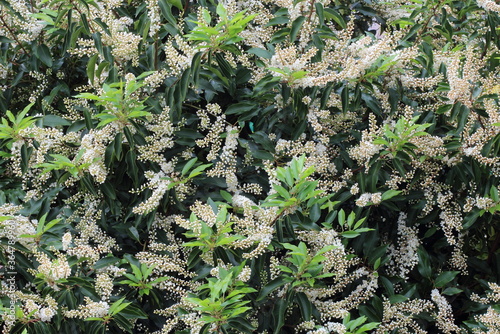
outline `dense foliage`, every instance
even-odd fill
[[[492,0],[370,0],[358,1],[318,0],[203,0],[195,2],[184,0],[0,0],[0,250],[1,273],[0,310],[5,333],[500,333],[500,203],[498,183],[500,175],[500,104],[500,5]]]

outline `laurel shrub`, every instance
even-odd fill
[[[500,156],[500,5],[494,0],[343,0],[98,0],[0,0],[0,260],[1,270],[0,311],[3,333],[357,333],[498,333],[500,329]]]

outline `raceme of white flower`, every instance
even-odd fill
[[[433,62],[426,71],[437,71],[423,78],[417,59],[428,57],[418,46],[404,47],[399,44],[410,28],[371,23],[376,32],[359,34],[354,13],[343,28],[331,18],[320,25],[337,36],[323,40],[321,50],[311,38],[321,19],[314,4],[327,7],[332,1],[252,0],[228,0],[223,2],[230,16],[244,10],[257,16],[243,31],[236,52],[216,50],[233,72],[245,68],[249,86],[270,75],[294,92],[304,89],[332,87],[325,98],[287,93],[285,89],[271,91],[272,99],[259,105],[259,112],[272,105],[282,114],[291,103],[304,108],[304,128],[310,129],[310,135],[291,136],[253,132],[252,121],[235,121],[234,114],[225,114],[230,105],[207,101],[187,119],[174,120],[171,115],[198,102],[189,95],[181,106],[170,106],[168,92],[158,102],[162,113],[138,117],[125,124],[119,118],[87,130],[83,125],[66,132],[60,127],[44,127],[42,121],[20,131],[13,139],[6,159],[8,173],[19,178],[26,203],[41,198],[52,189],[83,185],[82,190],[49,200],[45,206],[63,205],[59,214],[68,225],[45,253],[38,251],[37,220],[22,211],[22,206],[3,204],[0,209],[0,239],[14,234],[16,242],[30,251],[37,265],[30,272],[58,292],[81,265],[95,266],[102,259],[124,251],[112,229],[132,216],[152,220],[146,232],[136,236],[137,230],[126,231],[140,243],[143,251],[134,254],[139,263],[153,268],[151,281],[163,277],[154,287],[169,295],[174,305],[154,311],[166,319],[161,334],[182,327],[195,334],[203,327],[202,312],[185,298],[201,286],[189,261],[190,250],[178,231],[188,231],[201,240],[206,232],[203,226],[221,232],[220,239],[235,237],[229,245],[212,246],[198,257],[213,269],[204,274],[219,278],[221,269],[230,270],[234,265],[214,260],[218,246],[238,254],[248,262],[235,279],[246,284],[256,275],[270,282],[282,274],[280,267],[288,265],[286,254],[275,249],[277,221],[288,216],[292,226],[296,215],[311,215],[311,210],[291,206],[282,211],[265,200],[281,191],[280,168],[291,168],[290,161],[305,156],[304,170],[312,166],[315,170],[305,181],[318,182],[314,189],[323,194],[346,192],[352,199],[353,210],[376,210],[384,204],[384,193],[359,181],[359,175],[380,167],[375,160],[387,161],[391,169],[378,174],[384,187],[404,194],[420,190],[426,201],[419,218],[422,225],[412,224],[401,206],[396,230],[387,232],[385,274],[405,281],[418,264],[422,231],[430,227],[441,233],[453,251],[446,265],[467,274],[463,220],[473,209],[490,210],[499,204],[487,193],[475,193],[476,179],[465,185],[460,193],[451,189],[442,176],[443,170],[469,160],[481,168],[490,168],[492,177],[500,175],[500,156],[483,153],[498,136],[500,117],[498,101],[486,94],[500,84],[499,69],[486,76],[488,58],[500,52],[495,45],[480,58],[476,55],[483,52],[477,36],[468,41],[466,36],[436,37]],[[68,55],[76,59],[98,58],[89,72],[96,72],[100,64],[116,67],[115,74],[132,81],[142,65],[139,58],[147,50],[145,38],[162,39],[163,65],[151,72],[130,98],[139,105],[181,76],[205,45],[182,34],[160,36],[166,24],[158,1],[146,0],[148,29],[137,33],[132,15],[119,9],[124,2],[108,0],[87,7],[89,32],[102,37],[99,47],[93,39],[76,37]],[[322,318],[303,322],[297,329],[309,333],[344,333],[348,330],[338,321],[374,296],[381,285],[374,265],[354,256],[343,240],[343,227],[319,230],[307,229],[294,232],[297,240],[306,243],[311,255],[327,246],[336,246],[323,254],[321,273],[333,275],[325,286],[302,285],[296,290],[306,295]],[[21,308],[34,319],[50,323],[56,315],[80,319],[106,316],[121,291],[114,285],[125,270],[112,264],[91,272],[97,298],[84,297],[84,303],[73,310],[59,309],[56,302],[35,287],[17,291]],[[415,317],[425,310],[443,333],[459,333],[450,303],[440,289],[433,289],[430,295],[395,303],[383,299],[383,319],[375,333],[394,331],[424,333]],[[19,16],[1,8],[0,34],[22,49],[22,44],[44,39],[45,15],[57,9],[44,1],[6,1]],[[454,137],[411,133],[394,135],[403,119],[409,124],[413,117],[457,103],[471,109],[464,119],[449,121],[463,130]],[[128,195],[144,194],[140,201],[131,201],[112,214],[117,224],[104,227],[100,220],[111,212],[103,205],[115,191],[106,188],[107,181],[123,176],[123,169],[137,163],[148,167],[137,175],[137,183]],[[209,203],[196,177],[188,180],[181,169],[194,157],[209,164],[202,176],[224,185],[228,207],[218,202]],[[75,96],[50,107],[55,115],[83,124],[92,102]],[[361,106],[356,110],[341,110],[356,103],[356,87],[381,77],[380,84],[373,89],[375,98],[369,102],[385,112],[383,118]],[[296,43],[287,39],[269,48],[278,29],[275,6],[282,8],[289,19],[284,27],[292,30],[295,19],[304,18]],[[387,22],[407,18],[415,2],[401,1],[374,1]],[[28,73],[36,85],[19,89],[26,101],[39,101],[53,78],[51,71]],[[107,69],[72,90],[105,96],[104,83],[110,73]],[[248,144],[248,138],[259,137],[271,149],[255,170],[240,172],[257,158],[251,154],[259,150]],[[476,319],[492,332],[500,330],[500,316],[491,306]],[[108,149],[119,145],[129,151],[111,153],[135,155],[134,163],[128,161],[117,168],[110,162]],[[489,282],[490,292],[484,296],[472,294],[470,299],[489,305],[500,301],[500,287]],[[166,201],[184,203],[191,216],[155,212]],[[204,23],[202,7],[170,28],[184,31],[195,19]],[[44,168],[59,157],[67,158],[58,172],[59,185]],[[255,274],[248,264],[265,256],[271,264],[270,270]],[[399,90],[409,90],[412,99],[392,106],[388,96]],[[477,0],[481,13],[500,12],[500,5],[491,0]],[[211,81],[201,87],[188,83],[189,89],[209,96]],[[182,151],[178,150],[179,132],[192,134]],[[0,81],[13,75],[11,68],[0,62]],[[363,123],[368,127],[343,137],[344,129]],[[210,67],[218,62],[208,51],[200,57]],[[433,26],[437,23],[419,14],[411,20]],[[115,64],[105,64],[101,48],[112,54]],[[272,291],[273,296],[285,296],[289,284]],[[333,162],[343,156],[357,168]],[[397,161],[402,154],[408,170],[400,170]],[[111,115],[115,110],[106,103],[101,113]],[[87,6],[69,1],[77,12]],[[441,115],[452,117],[453,110],[445,108]],[[143,132],[147,134],[142,142],[134,142]],[[228,218],[218,218],[224,206]],[[93,191],[85,190],[89,178]],[[252,48],[261,50],[253,54],[245,51]],[[460,150],[449,149],[458,142]],[[57,40],[45,40],[52,47]],[[446,67],[445,75],[437,70]],[[422,219],[436,213],[431,220]]]

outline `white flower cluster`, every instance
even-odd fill
[[[238,191],[238,180],[236,174],[236,160],[235,151],[238,145],[239,130],[237,127],[229,126],[226,129],[226,139],[223,148],[214,167],[207,172],[207,176],[216,177],[225,177],[228,191],[233,192]]]
[[[69,318],[74,318],[85,319],[91,317],[103,317],[107,315],[110,307],[106,301],[102,301],[96,302],[91,300],[89,297],[85,296],[84,298],[85,304],[81,305],[75,310],[69,310],[65,312],[65,316]]]
[[[198,49],[187,41],[180,35],[176,35],[175,37],[169,39],[164,45],[164,49],[166,56],[166,63],[169,67],[172,75],[179,75],[186,69],[190,66],[193,58]]]
[[[36,228],[38,221],[30,219],[21,215],[15,214],[17,215],[10,215],[6,216],[12,218],[0,221],[0,238],[6,238],[8,237],[11,242],[19,242],[24,246],[30,249],[36,249],[34,237],[20,237],[23,235],[28,236],[32,236],[36,235]],[[0,214],[3,210],[1,209],[10,209],[4,205],[0,210]]]
[[[244,266],[240,274],[238,275],[237,279],[243,282],[248,282],[251,276],[252,272],[250,267],[246,266]]]
[[[7,66],[3,64],[0,63],[0,80],[3,80],[7,78],[9,71]]]
[[[63,235],[62,240],[62,248],[65,252],[68,249],[72,241],[72,236],[71,232],[67,232]]]
[[[156,35],[160,29],[161,25],[160,9],[158,4],[158,0],[147,0],[148,16],[150,20],[149,35],[151,37],[157,38]]]
[[[477,0],[477,2],[478,6],[490,11],[492,11],[500,13],[500,5],[494,1],[490,0]]]
[[[58,303],[54,298],[49,295],[44,298],[27,294],[18,293],[18,298],[24,302],[23,308],[26,314],[31,314],[33,318],[45,322],[50,322],[57,313],[58,307]]]
[[[383,318],[381,323],[374,332],[376,334],[382,334],[390,332],[393,330],[397,330],[402,332],[424,334],[429,333],[422,328],[413,317],[423,312],[427,312],[433,310],[435,307],[431,301],[420,299],[413,299],[397,303],[391,303],[388,298],[384,298],[383,305]]]
[[[36,18],[31,11],[27,2],[15,0],[7,0],[7,3],[18,13],[20,17],[12,15],[7,16],[2,13],[2,18],[8,17],[9,20],[8,25],[18,26],[22,33],[19,33],[14,36],[13,31],[8,29],[6,25],[2,24],[0,27],[0,35],[7,36],[15,41],[26,42],[30,42],[38,38],[46,23]]]
[[[445,334],[457,333],[461,333],[460,328],[454,323],[454,319],[453,312],[451,306],[446,299],[446,298],[441,295],[437,289],[433,289],[431,293],[431,297],[432,301],[436,304],[438,311],[436,318],[438,328]]]
[[[129,32],[117,32],[113,35],[112,44],[113,48],[112,53],[116,60],[120,62],[130,61],[131,59],[133,66],[138,66],[139,58],[138,50],[138,46],[142,39],[142,37],[133,33]]]
[[[414,267],[418,263],[419,259],[417,252],[418,247],[422,244],[418,236],[418,232],[416,227],[410,227],[406,226],[406,214],[401,212],[398,219],[398,234],[397,247],[391,244],[388,248],[388,255],[390,259],[388,266],[388,272],[392,275],[398,276],[406,279],[408,274]]]
[[[465,53],[466,61],[462,69],[460,59],[463,54],[459,54],[453,58],[453,59],[447,70],[448,75],[448,79],[450,86],[450,90],[447,97],[453,102],[458,101],[462,102],[465,106],[472,107],[472,102],[471,91],[472,87],[471,83],[477,82],[479,78],[479,71],[482,66],[479,59],[475,55],[474,49],[470,47]]]
[[[47,254],[38,252],[35,256],[40,264],[37,268],[38,273],[44,275],[42,276],[50,287],[51,286],[54,290],[58,291],[59,287],[56,285],[58,280],[68,278],[71,274],[71,269],[67,260],[66,256],[59,254],[56,260],[50,260]]]
[[[364,275],[368,275],[367,279],[361,281],[349,295],[339,301],[331,300],[322,301],[315,298],[326,298],[322,296],[313,296],[311,291],[305,291],[305,292],[321,313],[323,322],[332,319],[344,318],[348,314],[349,310],[354,309],[367,300],[372,297],[378,287],[378,279],[374,276],[365,271],[361,271]]]
[[[113,140],[117,130],[115,124],[111,123],[98,130],[92,130],[88,133],[84,135],[81,141],[81,148],[84,152],[82,158],[82,163],[89,164],[88,169],[89,172],[98,183],[104,183],[106,179],[108,172],[104,162],[105,151],[108,144]]]
[[[336,322],[326,322],[323,326],[313,331],[306,332],[309,334],[343,334],[347,332],[347,329],[344,324]]]
[[[487,210],[491,208],[497,204],[493,199],[486,197],[477,196],[475,200],[475,202],[476,206],[480,209]]]
[[[500,314],[497,310],[492,307],[488,307],[487,312],[481,315],[475,317],[474,319],[482,324],[487,328],[486,332],[479,328],[474,328],[473,331],[474,334],[480,334],[484,333],[493,334],[500,333]]]
[[[449,244],[454,246],[457,242],[456,234],[462,230],[462,219],[460,207],[453,199],[453,193],[449,191],[447,192],[439,192],[437,197],[438,207],[442,210],[439,216],[441,222],[441,226]]]
[[[218,104],[208,104],[206,110],[199,110],[197,114],[201,122],[200,126],[200,130],[210,129],[208,133],[205,138],[196,140],[196,145],[202,148],[206,147],[210,147],[210,151],[206,157],[208,161],[212,161],[216,159],[219,153],[220,149],[222,145],[221,135],[224,131],[226,122],[226,118],[225,114],[222,114],[222,110]],[[210,115],[217,117],[214,122],[210,122]]]
[[[171,182],[162,172],[157,174],[153,174],[154,176],[153,178],[151,174],[149,174],[150,178],[150,187],[154,187],[153,191],[150,197],[145,201],[133,208],[133,213],[140,214],[144,215],[154,210],[158,207],[160,201],[168,190],[168,187]],[[166,179],[160,179],[164,177]]]
[[[95,287],[96,291],[103,301],[104,300],[109,301],[114,285],[113,284],[113,280],[111,276],[105,273],[100,273],[102,274],[97,274],[95,285]]]

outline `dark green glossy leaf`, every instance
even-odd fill
[[[442,288],[444,287],[454,279],[460,272],[458,271],[446,271],[441,273],[437,276],[437,277],[434,282],[434,286],[438,288]]]
[[[40,44],[36,49],[36,54],[39,59],[46,65],[49,67],[52,67],[53,65],[52,57],[51,54],[50,50],[47,45],[43,44]]]

